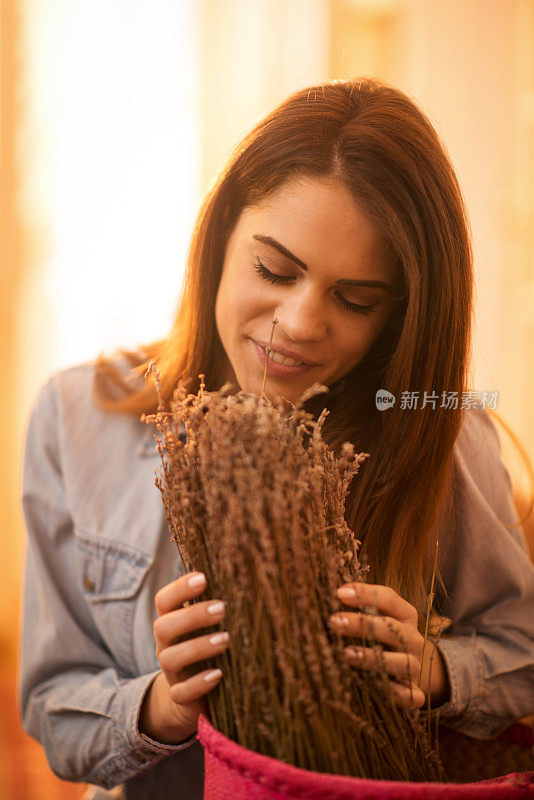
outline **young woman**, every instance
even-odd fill
[[[477,738],[491,738],[516,719],[534,711],[534,571],[516,515],[509,476],[501,460],[497,434],[487,410],[466,405],[472,310],[472,257],[465,211],[455,173],[431,124],[409,98],[392,87],[370,80],[331,83],[297,92],[259,123],[236,149],[202,207],[193,234],[184,289],[174,326],[167,339],[111,359],[82,365],[51,377],[37,398],[27,433],[23,498],[28,537],[19,700],[25,729],[43,744],[52,768],[60,777],[112,787],[123,783],[124,797],[202,797],[203,752],[194,735],[207,693],[222,679],[216,656],[229,646],[228,637],[205,634],[202,630],[224,619],[224,599],[212,597],[202,575],[182,575],[153,476],[158,460],[151,430],[138,419],[156,408],[155,386],[142,378],[149,360],[157,359],[164,395],[169,399],[179,377],[191,377],[190,391],[197,391],[200,372],[212,391],[230,379],[237,390],[260,393],[273,319],[277,318],[266,390],[294,402],[314,380],[329,386],[331,391],[307,402],[312,413],[330,408],[323,434],[335,450],[347,439],[370,454],[347,498],[347,522],[358,535],[369,567],[368,584],[339,594],[347,608],[337,629],[353,635],[361,633],[367,618],[356,613],[359,604],[374,602],[381,613],[375,624],[399,703],[421,707],[429,695],[433,710],[447,724]],[[435,612],[452,620],[450,626],[423,651],[423,624],[437,539],[439,543]],[[376,391],[385,389],[397,400],[385,411],[376,407]],[[355,666],[373,669],[373,653],[365,651]],[[197,671],[194,664],[212,656],[214,669]],[[409,647],[409,661],[396,647],[399,633]]]

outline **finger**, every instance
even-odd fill
[[[188,608],[182,608],[163,615],[156,619],[153,626],[157,647],[157,651],[165,648],[177,642],[181,637],[198,629],[215,625],[223,619],[225,612],[225,603],[220,600],[207,600],[196,603]]]
[[[398,704],[408,708],[420,708],[425,704],[426,697],[423,691],[415,684],[410,684],[410,686],[406,686],[399,684],[391,680],[390,685],[392,694],[394,701]]]
[[[404,653],[386,651],[378,648],[356,647],[351,646],[344,648],[348,662],[353,666],[364,669],[377,670],[384,670],[390,675],[394,677],[416,683],[419,675],[419,670],[420,662],[415,656]]]
[[[230,642],[230,637],[227,630],[201,636],[167,647],[160,652],[158,658],[160,665],[170,682],[174,683],[187,668],[200,661],[214,657],[228,649]]]
[[[418,654],[422,649],[423,638],[416,629],[412,629],[408,625],[390,617],[352,612],[343,612],[330,617],[330,623],[333,629],[344,635],[352,636],[381,643],[388,646],[394,647]]]
[[[188,600],[192,599],[199,595],[206,587],[206,576],[201,572],[193,572],[184,575],[169,584],[162,587],[156,594],[154,600],[159,615],[163,615],[180,607]]]
[[[218,669],[210,669],[198,673],[184,681],[175,683],[170,689],[170,694],[173,702],[182,705],[186,705],[197,700],[205,695],[219,683],[222,676],[222,670]]]
[[[390,616],[402,622],[418,623],[418,613],[414,606],[409,603],[390,587],[378,584],[367,584],[359,582],[345,584],[337,589],[336,594],[344,604],[355,607],[365,607],[376,610],[383,614]]]

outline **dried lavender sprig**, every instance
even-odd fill
[[[267,359],[266,361],[263,379],[260,397],[260,401],[263,397],[267,377],[270,355],[272,351],[272,341],[275,327],[279,320],[276,317],[273,321],[273,325],[270,336],[269,344],[266,350],[266,355]]]

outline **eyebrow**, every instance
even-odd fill
[[[253,239],[273,247],[283,255],[291,260],[299,266],[305,271],[308,271],[308,267],[303,261],[293,254],[283,245],[272,237],[261,234],[254,234]],[[361,286],[376,288],[380,288],[392,295],[394,290],[389,284],[384,281],[378,280],[340,279],[335,282],[340,285]]]

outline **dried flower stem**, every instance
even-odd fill
[[[279,320],[276,317],[273,321],[273,326],[271,331],[269,345],[266,349],[267,360],[265,366],[260,399],[260,401],[263,397],[267,376],[269,361],[271,352],[272,342],[274,331],[275,326],[277,325]]]

